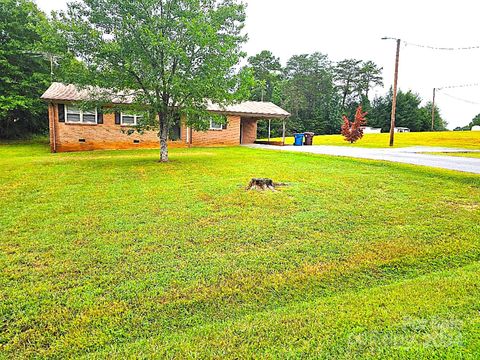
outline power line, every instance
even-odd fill
[[[452,85],[448,86],[438,87],[435,89],[439,90],[448,89],[461,88],[476,87],[480,86],[480,83],[472,83],[470,84]]]
[[[471,46],[465,47],[438,47],[434,46],[411,43],[401,39],[397,38],[387,37],[383,37],[382,40],[395,40],[397,44],[397,49],[395,73],[394,88],[392,106],[392,110],[390,136],[390,146],[393,146],[393,142],[395,119],[396,93],[397,80],[398,72],[398,66],[400,46],[402,42],[406,46],[410,46],[433,50],[450,51],[455,51],[476,50],[480,49],[480,45]],[[445,89],[462,88],[477,86],[480,86],[480,84],[477,83],[473,84],[468,84],[447,86],[440,88],[433,88],[432,115],[432,131],[434,131],[435,119],[435,101],[436,91]],[[443,94],[456,100],[475,105],[480,105],[480,103],[475,102],[457,97],[444,93]]]
[[[406,46],[411,46],[428,49],[432,50],[451,51],[460,51],[473,50],[480,49],[480,45],[464,47],[439,47],[427,45],[412,43],[405,41],[402,40],[402,43]]]
[[[445,86],[441,88],[433,88],[432,112],[432,131],[434,131],[435,119],[435,105],[436,95],[437,91],[442,91],[443,96],[444,95],[453,99],[473,105],[480,105],[480,103],[479,103],[469,100],[457,97],[444,92],[443,91],[445,89],[466,88],[471,87],[480,86],[480,84],[478,83],[471,83],[473,84],[469,84],[455,85]]]
[[[458,101],[461,101],[469,104],[476,105],[480,105],[480,103],[465,99],[454,96],[444,92],[440,93],[448,97],[449,97]]]

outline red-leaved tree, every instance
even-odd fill
[[[362,111],[362,106],[359,106],[356,111],[354,121],[352,122],[343,114],[343,124],[341,128],[341,132],[347,142],[353,143],[357,141],[363,137],[363,131],[362,126],[366,125],[367,121],[365,117],[368,113]]]

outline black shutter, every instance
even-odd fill
[[[226,130],[227,129],[228,121],[228,117],[225,121],[225,123],[223,125],[223,130]]]
[[[120,112],[115,112],[115,123],[116,125],[120,125],[121,124],[120,117]]]
[[[58,104],[58,121],[61,122],[65,122],[65,104]]]
[[[98,112],[97,123],[99,124],[103,124],[103,110],[102,108],[98,108]]]

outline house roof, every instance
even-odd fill
[[[247,115],[253,117],[276,118],[285,118],[291,116],[288,112],[276,105],[270,102],[245,101],[245,102],[230,105],[223,107],[217,104],[209,104],[207,107],[208,111],[226,114],[239,115]]]
[[[288,112],[276,105],[270,102],[263,102],[248,101],[225,106],[209,103],[206,109],[215,113],[232,115],[247,116],[261,118],[285,118],[291,115]],[[54,102],[65,101],[84,101],[91,98],[91,93],[96,91],[100,93],[101,89],[93,87],[80,89],[71,84],[67,85],[62,83],[54,82],[45,92],[41,97],[41,99]],[[133,100],[133,94],[124,93],[120,94],[115,94],[110,101],[114,104],[130,104]]]

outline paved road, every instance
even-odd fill
[[[458,149],[435,147],[426,147],[392,148],[366,148],[339,146],[304,146],[300,147],[290,146],[278,146],[254,144],[255,145],[247,145],[252,148],[284,151],[288,151],[348,157],[367,159],[387,161],[439,168],[459,171],[480,174],[480,158],[473,158],[423,154],[426,152],[480,152],[464,149]]]

